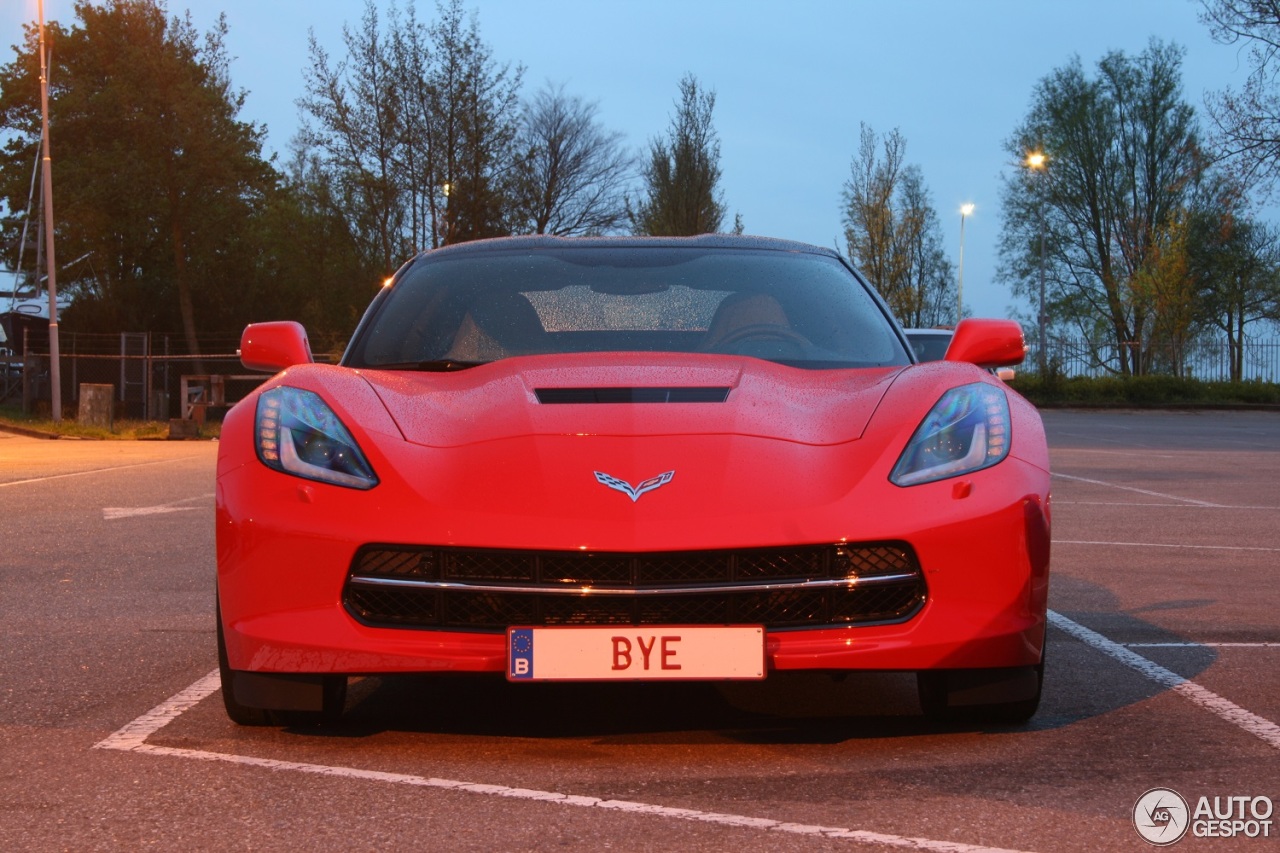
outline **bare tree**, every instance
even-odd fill
[[[430,79],[434,69],[435,54],[429,27],[418,18],[415,6],[411,4],[402,12],[393,4],[390,10],[390,47],[393,58],[391,62],[400,108],[399,136],[396,147],[396,174],[407,196],[407,224],[413,249],[420,250],[438,245],[443,234],[443,213],[446,201],[445,189],[447,182],[441,175],[441,158],[435,146],[436,136],[432,128],[440,102]]]
[[[897,129],[882,139],[865,123],[861,125],[859,153],[851,165],[851,175],[844,188],[844,222],[848,256],[870,277],[901,322],[908,326],[929,326],[951,321],[955,302],[951,267],[941,244],[940,224],[918,167],[904,164],[906,140]]]
[[[428,24],[418,19],[412,0],[404,8],[391,4],[388,27],[382,27],[374,1],[367,0],[360,29],[343,28],[347,56],[335,66],[312,38],[310,67],[306,72],[307,94],[299,103],[307,119],[298,141],[329,176],[334,196],[350,206],[346,212],[353,233],[388,273],[413,251],[442,244],[510,233],[519,193],[520,160],[515,145],[519,124],[519,89],[522,69],[496,63],[481,38],[477,18],[466,13],[460,0],[443,0],[437,5],[438,19]]]
[[[439,20],[429,29],[435,58],[427,79],[435,106],[428,127],[435,165],[434,172],[445,196],[443,243],[451,243],[512,233],[512,218],[519,192],[519,159],[515,143],[519,129],[519,90],[524,68],[496,63],[481,37],[476,15],[465,16],[461,0],[441,0],[438,6]]]
[[[616,230],[626,221],[625,191],[636,167],[632,156],[622,146],[622,133],[608,131],[597,121],[598,105],[565,94],[563,85],[554,87],[549,83],[525,104],[519,147],[524,154],[524,183],[529,227],[534,233],[560,235],[597,235]]]
[[[1276,75],[1280,70],[1280,0],[1201,0],[1204,10],[1200,16],[1215,40],[1223,44],[1239,46],[1247,56],[1252,68],[1243,86],[1237,90],[1226,89],[1206,97],[1206,105],[1214,124],[1214,144],[1220,156],[1235,164],[1239,179],[1249,184],[1271,184],[1280,174],[1280,89],[1276,85]]]
[[[900,196],[904,222],[908,226],[902,236],[901,252],[908,258],[905,268],[907,273],[905,293],[907,305],[900,317],[912,327],[925,327],[960,321],[952,309],[958,310],[953,269],[943,246],[939,218],[919,168],[911,165],[904,173]]]
[[[336,197],[344,204],[346,215],[363,248],[363,253],[386,273],[395,269],[409,250],[403,234],[405,189],[396,172],[398,147],[401,137],[400,99],[389,54],[382,37],[377,8],[372,0],[367,0],[359,29],[343,26],[343,37],[348,56],[334,65],[312,32],[309,38],[310,65],[305,71],[306,94],[297,102],[305,115],[298,141],[302,148],[319,152],[320,169],[331,175]]]

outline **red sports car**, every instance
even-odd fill
[[[274,724],[333,718],[342,711],[349,674],[483,672],[513,680],[759,679],[782,669],[917,671],[922,707],[932,717],[1023,721],[1035,712],[1041,691],[1049,559],[1049,464],[1043,427],[1033,407],[983,368],[1021,361],[1025,345],[1016,322],[975,319],[959,324],[945,361],[919,365],[876,291],[835,252],[802,244],[742,237],[690,238],[511,238],[462,244],[424,253],[405,265],[373,300],[338,365],[313,363],[303,328],[290,322],[251,325],[242,336],[241,360],[252,369],[281,371],[229,412],[223,424],[217,472],[218,647],[226,712],[239,724]]]

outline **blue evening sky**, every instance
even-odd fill
[[[954,263],[960,248],[960,205],[976,205],[965,226],[965,312],[1000,317],[1017,308],[1006,287],[994,281],[1000,226],[999,179],[1015,168],[1002,146],[1027,111],[1034,83],[1078,53],[1088,70],[1110,49],[1139,53],[1153,37],[1184,46],[1183,95],[1203,115],[1204,93],[1243,82],[1248,68],[1238,49],[1214,44],[1198,19],[1198,0],[774,0],[473,0],[483,35],[497,61],[524,65],[527,94],[550,81],[600,105],[600,120],[638,150],[667,129],[681,77],[689,71],[717,94],[714,120],[722,145],[722,189],[730,213],[741,213],[747,232],[844,248],[841,198],[863,121],[882,134],[898,127],[908,141],[907,161],[922,167]],[[189,10],[202,31],[223,11],[227,13],[233,83],[249,93],[241,118],[267,126],[269,149],[285,155],[297,123],[309,28],[336,59],[344,55],[342,24],[359,25],[362,0],[170,0],[170,12]],[[0,5],[0,37],[6,47],[19,42],[22,21],[36,18],[36,0],[8,0]],[[72,0],[46,0],[45,20],[73,21]],[[420,17],[434,18],[434,2],[418,0]],[[56,194],[57,128],[52,129]]]

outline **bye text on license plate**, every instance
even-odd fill
[[[740,626],[615,626],[593,627],[517,627],[508,629],[507,679],[514,681],[595,680],[763,679],[765,675],[765,631],[761,625]]]

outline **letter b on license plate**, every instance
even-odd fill
[[[537,680],[639,680],[760,679],[765,677],[764,628],[754,626],[638,626],[509,628],[507,678],[514,681]]]

